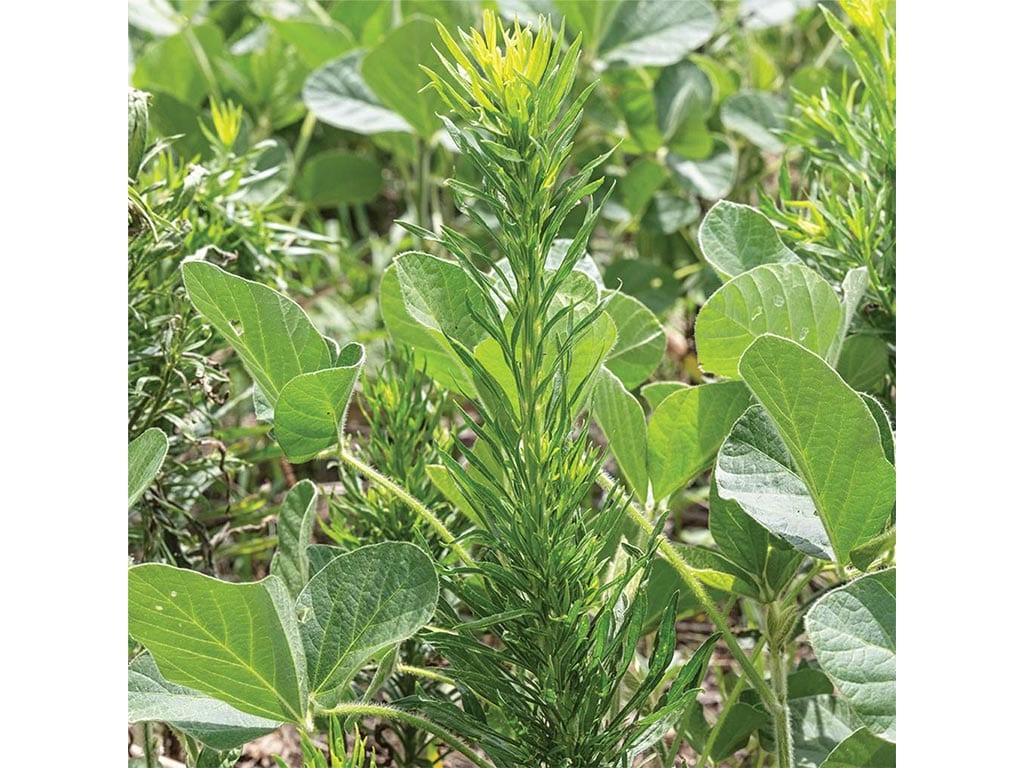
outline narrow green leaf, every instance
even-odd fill
[[[896,578],[895,568],[864,576],[826,594],[813,605],[805,617],[807,633],[820,665],[833,681],[840,692],[872,732],[892,741],[896,738]]]
[[[755,340],[744,354],[739,365],[740,374],[769,414],[786,446],[824,524],[838,562],[846,564],[851,549],[867,541],[881,531],[895,503],[895,469],[885,457],[878,427],[864,401],[819,357],[793,342],[776,336],[766,335]]]
[[[613,373],[602,367],[598,373],[592,398],[592,407],[595,419],[600,427],[619,466],[620,474],[627,482],[641,503],[646,503],[648,491],[647,456],[647,426],[642,407]]]
[[[687,485],[702,471],[711,465],[717,452],[736,421],[749,405],[750,397],[747,387],[740,382],[719,382],[681,389],[665,398],[653,412],[648,429],[648,461],[651,482],[655,500],[666,499],[676,490]]]
[[[615,293],[610,296],[606,310],[614,322],[616,330],[615,343],[605,364],[609,370],[619,378],[627,389],[632,389],[645,381],[658,366],[666,350],[666,336],[656,316],[637,299],[622,293]]]
[[[433,464],[426,467],[426,472],[431,481],[445,497],[451,503],[475,525],[481,528],[483,524],[473,506],[460,490],[453,477],[451,471],[445,465]]]
[[[753,406],[738,419],[720,450],[715,471],[715,480],[720,498],[735,501],[743,511],[771,533],[781,538],[801,552],[819,559],[833,559],[833,550],[826,530],[815,510],[814,503],[791,458],[784,442],[766,411],[761,406]]]
[[[827,353],[841,322],[842,310],[838,299],[830,284],[811,269],[799,264],[769,264],[750,269],[730,280],[712,295],[698,314],[695,330],[698,358],[703,369],[727,378],[737,378],[740,357],[756,337],[768,333],[790,339],[823,356]]]
[[[144,564],[129,569],[129,633],[147,647],[166,680],[196,689],[246,713],[277,721],[304,723],[306,693],[301,653],[293,648],[286,623],[295,624],[285,586],[274,575],[260,582],[245,584],[226,583],[198,573],[160,564]]]
[[[363,79],[382,102],[404,118],[421,138],[428,139],[442,127],[438,114],[446,111],[444,102],[434,89],[422,90],[430,79],[420,68],[423,64],[434,65],[437,59],[433,49],[443,50],[443,44],[434,22],[423,18],[414,18],[389,33],[364,56],[360,69]]]
[[[183,279],[190,299],[199,311],[234,348],[248,371],[271,405],[275,407],[282,388],[296,376],[329,367],[333,362],[330,348],[299,305],[284,295],[262,284],[232,275],[216,266],[200,261],[187,261],[182,266]]]
[[[312,694],[322,706],[330,706],[338,700],[343,688],[373,654],[410,636],[427,623],[433,615],[438,595],[438,582],[431,559],[414,545],[402,542],[386,542],[364,547],[333,559],[314,575],[297,599],[296,606]]]
[[[337,444],[352,393],[365,359],[365,351],[361,344],[353,343],[346,346],[339,355],[338,366],[294,377],[282,389],[275,411],[274,434],[289,461],[297,463],[309,460],[321,452]]]
[[[822,764],[820,768],[896,768],[896,744],[873,735],[867,728],[861,728],[850,735],[833,750]]]
[[[317,207],[329,207],[341,204],[369,202],[379,195],[383,187],[382,167],[374,158],[336,150],[318,154],[306,161],[296,181],[296,194],[303,201]]]
[[[605,64],[620,63],[635,67],[644,66],[667,66],[678,62],[687,54],[705,43],[714,32],[718,20],[714,8],[704,0],[626,0],[618,5],[598,48],[599,59]]]
[[[128,723],[159,721],[168,724],[214,749],[225,750],[239,746],[278,728],[280,721],[249,715],[198,691],[169,682],[161,675],[150,653],[144,652],[131,661],[128,668]]]
[[[757,266],[776,263],[800,263],[800,259],[782,243],[781,239],[768,218],[752,207],[723,200],[716,204],[708,213],[701,224],[698,235],[700,246],[705,259],[725,281]]]
[[[356,50],[340,58],[325,64],[310,74],[303,87],[302,96],[306,107],[320,120],[337,128],[365,135],[373,135],[386,132],[412,133],[413,129],[406,120],[386,107],[365,82],[360,72],[365,50]]]
[[[159,429],[154,427],[147,430],[130,443],[128,447],[128,504],[129,508],[138,500],[153,481],[160,470],[168,449],[168,441],[166,435]]]
[[[271,573],[281,578],[293,598],[297,597],[309,580],[310,570],[307,548],[311,540],[317,505],[317,486],[311,481],[305,478],[290,489],[279,511],[277,524],[278,546],[271,562]]]

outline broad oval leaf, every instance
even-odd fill
[[[598,55],[603,64],[622,63],[632,67],[649,66],[667,66],[678,62],[687,54],[709,40],[717,25],[718,20],[714,8],[705,0],[625,0],[619,4],[599,46]]]
[[[306,107],[320,120],[335,127],[365,135],[371,135],[387,132],[414,132],[408,122],[385,106],[377,97],[363,79],[360,67],[365,51],[359,49],[317,68],[307,79],[303,87],[302,96]]]
[[[826,529],[816,512],[813,501],[772,421],[761,406],[752,406],[736,422],[720,450],[715,471],[715,484],[722,499],[735,501],[743,511],[771,533],[781,538],[801,552],[819,559],[832,559],[833,551]]]
[[[187,33],[178,33],[157,41],[148,46],[136,60],[132,83],[138,89],[158,93],[169,94],[183,104],[193,107],[198,107],[209,90],[209,84],[186,36],[192,34],[205,55],[211,60],[222,58],[224,51],[224,37],[219,27],[214,24],[205,23],[192,26]]]
[[[724,281],[757,266],[776,263],[800,263],[800,259],[783,244],[777,232],[767,217],[752,207],[728,201],[719,201],[707,214],[701,224],[698,235],[700,246],[705,259]]]
[[[710,112],[713,104],[713,90],[711,82],[707,75],[694,63],[685,61],[663,70],[659,75],[654,87],[654,97],[658,126],[664,139],[671,139],[685,120],[696,114],[704,117]]]
[[[783,440],[825,526],[837,560],[843,564],[848,563],[850,550],[869,540],[882,530],[895,503],[895,469],[885,456],[878,426],[865,403],[823,359],[793,342],[776,336],[766,335],[755,340],[743,355],[739,365],[740,374],[769,414]]]
[[[143,564],[128,570],[129,600],[129,633],[148,649],[166,680],[201,691],[243,712],[277,721],[304,723],[306,690],[303,662],[289,597],[283,583],[274,575],[260,582],[244,584],[228,583],[195,572],[160,564]]]
[[[871,733],[867,727],[857,730],[835,747],[822,764],[820,768],[896,768],[896,745]]]
[[[343,151],[329,151],[314,156],[305,163],[295,183],[297,196],[305,202],[318,207],[335,206],[339,204],[369,202],[381,192],[383,185],[382,168],[374,158]]]
[[[160,673],[150,653],[144,652],[133,659],[128,668],[128,723],[159,721],[170,725],[214,749],[225,750],[242,745],[278,728],[281,722],[244,713],[199,691],[169,682]]]
[[[817,768],[837,746],[863,725],[846,702],[830,694],[819,694],[790,701],[790,715],[793,726],[794,753],[795,765],[801,768]]]
[[[386,542],[361,548],[333,559],[313,576],[296,601],[299,629],[306,654],[308,677],[312,694],[322,706],[330,706],[337,700],[342,688],[376,652],[409,637],[428,622],[433,615],[438,595],[438,581],[431,559],[415,545],[402,542]]]
[[[128,504],[129,508],[139,499],[155,478],[161,467],[168,449],[168,441],[166,435],[159,429],[154,427],[147,430],[129,443],[128,450]]]
[[[763,151],[774,153],[781,153],[785,145],[776,133],[783,128],[787,102],[776,94],[765,92],[741,92],[731,96],[723,102],[721,109],[722,123],[726,128],[739,134]]]
[[[235,276],[214,265],[200,261],[187,261],[182,266],[183,278],[189,297],[198,310],[232,346],[270,404],[275,407],[282,388],[296,376],[329,367],[333,362],[330,348],[299,305],[284,295],[262,284]]]
[[[475,391],[470,377],[447,339],[454,339],[471,351],[488,336],[467,311],[471,308],[481,312],[486,298],[459,265],[419,252],[407,252],[398,257],[383,275],[380,288],[382,316],[394,340],[413,349],[417,358],[426,363],[429,375],[443,387],[469,394]]]
[[[648,494],[647,453],[647,425],[642,407],[619,379],[603,366],[597,373],[591,404],[594,417],[605,436],[618,465],[620,474],[627,482],[639,500],[646,504]]]
[[[266,23],[273,27],[283,40],[293,47],[304,65],[312,70],[331,60],[335,59],[355,47],[356,42],[349,30],[336,23],[298,18],[277,19],[267,16]]]
[[[382,102],[403,118],[422,139],[429,139],[443,126],[438,114],[446,111],[444,102],[433,88],[423,90],[430,80],[420,67],[425,64],[432,65],[438,60],[435,50],[445,50],[434,21],[416,17],[388,33],[363,59],[360,69],[363,79]]]
[[[341,351],[337,366],[294,377],[282,389],[275,409],[274,434],[288,460],[296,463],[307,461],[323,451],[338,443],[338,436],[342,428],[351,396],[365,359],[365,351],[361,344],[351,343]]]
[[[736,421],[749,405],[750,393],[742,382],[718,382],[680,389],[664,398],[653,412],[648,427],[648,463],[653,494],[656,500],[665,499],[678,489],[687,485],[702,471],[711,465],[717,452]]]
[[[884,388],[885,378],[890,369],[888,345],[885,340],[877,336],[862,334],[857,334],[845,339],[835,368],[847,383],[854,389],[860,392],[881,392]]]
[[[709,200],[717,199],[725,196],[731,191],[734,184],[737,170],[737,156],[728,145],[718,142],[714,146],[710,155],[705,159],[695,160],[686,158],[670,152],[666,157],[666,163],[679,187],[685,191]]]
[[[730,280],[712,295],[698,314],[695,329],[695,337],[699,361],[704,370],[729,378],[737,378],[739,359],[756,337],[768,333],[790,339],[823,356],[828,352],[842,319],[842,310],[837,296],[829,283],[812,270],[800,264],[770,264],[751,269]]]
[[[616,334],[615,343],[605,363],[606,367],[619,378],[627,389],[632,389],[645,381],[660,363],[666,348],[666,336],[656,316],[642,302],[631,296],[621,293],[615,293],[610,296],[605,310],[615,324]]]
[[[875,733],[891,741],[896,739],[896,577],[895,568],[864,576],[826,594],[813,605],[805,617],[807,633],[820,665],[863,722]]]
[[[277,524],[278,542],[277,549],[271,561],[271,573],[281,578],[293,598],[297,597],[309,580],[310,568],[307,549],[310,545],[317,506],[317,486],[311,481],[305,478],[290,489],[279,511]]]

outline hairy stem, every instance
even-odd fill
[[[788,622],[779,621],[777,604],[773,603],[768,605],[768,661],[775,700],[771,706],[776,746],[776,768],[793,768],[793,744],[788,705],[788,687],[787,650]]]
[[[471,566],[475,565],[475,561],[464,548],[456,541],[453,535],[439,518],[435,515],[423,504],[395,482],[355,456],[344,448],[339,448],[338,455],[339,459],[360,472],[370,480],[389,491],[393,495],[408,506],[431,526],[439,536],[458,556],[464,563]]]

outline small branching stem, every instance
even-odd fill
[[[319,714],[345,716],[386,718],[414,726],[437,737],[459,752],[468,760],[480,768],[494,768],[491,764],[481,759],[469,745],[441,726],[426,718],[388,705],[357,703],[342,703],[332,708],[323,710]]]
[[[466,565],[474,566],[475,562],[466,550],[462,547],[440,519],[423,504],[397,483],[364,462],[342,447],[338,452],[339,460],[360,472],[372,482],[382,487],[408,506],[432,527],[445,544],[449,546]]]

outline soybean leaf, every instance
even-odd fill
[[[663,619],[672,595],[678,591],[679,596],[676,608],[676,618],[683,618],[699,613],[702,609],[701,602],[685,583],[672,565],[662,558],[656,558],[652,565],[651,575],[647,585],[648,603],[647,615],[644,624],[645,632],[654,630]],[[712,586],[706,590],[711,599],[717,602],[725,598],[726,593]]]
[[[646,156],[636,161],[622,178],[617,187],[617,192],[629,213],[635,216],[643,212],[655,192],[664,180],[666,175],[663,166]]]
[[[809,7],[814,5],[814,0],[741,0],[739,7],[739,13],[744,25],[749,29],[756,30],[779,26],[793,18],[801,8]]]
[[[729,193],[735,182],[737,159],[731,148],[723,143],[716,142],[711,154],[705,159],[697,160],[689,159],[670,152],[666,157],[666,162],[677,183],[683,190],[707,199],[718,199]]]
[[[844,312],[843,322],[838,332],[826,360],[834,366],[840,355],[846,336],[859,308],[860,303],[869,286],[869,275],[866,267],[858,267],[847,272],[841,285],[843,297],[842,301]]]
[[[290,489],[279,511],[277,524],[278,546],[271,562],[271,573],[281,578],[293,598],[297,597],[308,581],[310,574],[310,566],[307,551],[312,535],[313,525],[316,516],[317,488],[311,480],[304,479]]]
[[[867,542],[851,550],[851,561],[855,567],[864,572],[868,571],[880,557],[892,551],[896,545],[896,529],[894,525]]]
[[[845,702],[832,695],[820,695],[796,699],[790,702],[790,713],[793,734],[795,763],[798,768],[818,768],[837,745],[862,726],[856,715]]]
[[[156,93],[169,94],[183,104],[193,107],[199,106],[209,89],[209,85],[186,35],[192,35],[206,56],[211,60],[221,58],[224,50],[224,38],[219,28],[213,24],[194,25],[186,32],[171,35],[148,46],[136,61],[132,82],[136,88]]]
[[[718,493],[716,485],[712,479],[710,495],[709,528],[715,541],[723,555],[742,569],[757,583],[766,597],[773,599],[783,590],[803,560],[801,553],[793,548],[782,539],[771,534],[734,501],[723,499]]]
[[[299,176],[296,180],[296,192],[300,199],[316,207],[327,207],[347,203],[371,202],[381,191],[383,186],[382,168],[374,158],[343,151],[329,151],[314,156],[305,163]]]
[[[695,336],[699,360],[703,369],[727,378],[737,378],[739,361],[745,350],[757,336],[768,333],[788,338],[823,356],[827,353],[841,322],[842,312],[837,296],[829,283],[812,270],[800,264],[768,264],[751,269],[730,280],[710,297],[698,315],[695,328]]]
[[[654,98],[659,129],[665,139],[671,139],[686,119],[694,115],[703,116],[710,112],[713,102],[712,84],[706,74],[696,65],[688,61],[663,69],[659,75],[654,87]]]
[[[128,504],[129,508],[138,500],[153,481],[160,470],[168,449],[168,441],[166,435],[159,429],[154,427],[147,430],[129,443],[128,450]]]
[[[641,220],[642,227],[665,234],[672,234],[693,223],[700,217],[700,207],[697,201],[689,197],[680,198],[675,194],[656,192],[653,196],[650,203]],[[660,278],[662,282],[667,282],[671,295],[670,301],[676,298],[678,289],[671,280]]]
[[[860,334],[846,338],[835,367],[844,380],[854,389],[860,392],[878,392],[883,388],[885,377],[889,371],[889,348],[885,340],[877,336]]]
[[[871,733],[868,728],[860,728],[839,744],[828,756],[822,764],[820,768],[896,768],[896,745]]]
[[[896,737],[896,579],[895,568],[864,576],[826,594],[813,605],[805,617],[807,633],[820,665],[863,722],[875,733],[893,741]]]
[[[386,542],[361,548],[333,559],[313,576],[296,601],[299,629],[306,654],[308,676],[313,695],[322,706],[333,706],[347,683],[373,654],[410,636],[429,621],[433,614],[438,595],[438,582],[431,559],[414,545],[402,542]]]
[[[693,569],[693,573],[707,586],[723,591],[756,599],[760,597],[758,589],[744,571],[714,550],[697,546],[681,546],[676,548],[680,556]]]
[[[277,721],[304,723],[306,688],[301,649],[294,626],[295,619],[286,587],[275,575],[256,583],[240,584],[223,582],[195,572],[160,564],[144,564],[129,569],[129,633],[149,650],[164,677],[170,682],[196,689],[246,713]]]
[[[657,381],[644,385],[640,390],[642,395],[652,410],[656,410],[659,405],[670,395],[681,390],[691,386],[681,381]]]
[[[687,485],[702,471],[711,465],[720,446],[728,435],[734,423],[746,409],[750,400],[749,390],[740,382],[718,382],[681,389],[662,400],[652,414],[648,428],[648,458],[650,478],[655,500],[665,499],[679,488]]]
[[[721,761],[746,745],[752,733],[766,724],[769,719],[767,714],[761,709],[742,702],[736,702],[724,716],[724,721],[719,727],[718,733],[710,754],[711,758],[716,762]]]
[[[275,410],[274,435],[289,461],[297,463],[309,460],[324,450],[338,443],[338,435],[342,428],[350,399],[365,358],[365,351],[361,344],[351,343],[341,350],[337,366],[293,377],[282,389]]]
[[[214,749],[225,750],[244,744],[279,727],[280,721],[246,714],[197,690],[171,683],[162,676],[150,653],[144,652],[131,661],[128,668],[128,723],[159,721],[170,725]]]
[[[603,366],[597,373],[592,402],[594,417],[608,441],[609,446],[618,464],[620,472],[639,499],[646,504],[648,491],[647,454],[647,426],[642,407],[618,378]]]
[[[130,26],[138,28],[158,37],[170,35],[180,31],[187,21],[167,0],[134,0],[128,4],[128,18]]]
[[[360,69],[364,81],[383,102],[407,121],[421,138],[428,139],[443,125],[437,114],[445,112],[445,103],[434,89],[420,90],[430,81],[420,67],[424,62],[437,61],[434,49],[443,50],[443,45],[435,23],[424,18],[414,18],[386,35],[363,59]]]
[[[627,389],[632,389],[647,379],[661,361],[666,347],[665,333],[653,312],[637,299],[622,293],[615,293],[610,296],[605,310],[614,322],[616,333],[615,343],[604,365],[619,378]]]
[[[620,63],[635,67],[644,66],[667,66],[679,61],[687,54],[709,40],[717,24],[717,16],[713,7],[704,0],[626,0],[617,7],[598,48],[599,59],[605,64]]]
[[[788,450],[829,536],[837,560],[845,565],[851,549],[867,541],[881,531],[895,503],[895,469],[885,456],[878,427],[866,404],[823,359],[793,342],[776,336],[765,335],[754,341],[743,355],[739,365],[740,374],[769,414]]]
[[[334,545],[318,544],[313,544],[306,547],[306,553],[309,563],[309,571],[310,575],[314,575],[321,570],[332,560],[347,552],[342,548]]]
[[[293,47],[304,65],[311,70],[329,61],[337,58],[356,46],[356,41],[350,31],[339,24],[299,18],[281,19],[266,17],[266,22],[289,44]]]
[[[783,539],[799,551],[818,559],[833,559],[833,550],[823,523],[815,511],[814,503],[791,458],[785,444],[769,416],[761,406],[753,406],[738,419],[720,450],[715,471],[715,480],[720,498],[736,501],[743,511],[770,532]]]
[[[363,79],[359,69],[366,51],[356,50],[325,64],[310,74],[303,86],[302,97],[307,108],[320,120],[335,127],[365,135],[373,135],[386,132],[399,132],[412,133],[413,129],[406,120],[386,107],[377,97]]]
[[[786,110],[786,101],[775,94],[764,92],[741,92],[731,96],[723,102],[721,109],[721,120],[726,128],[739,134],[764,151],[774,153],[781,153],[784,148],[784,144],[776,133],[784,127],[784,118]]]
[[[282,388],[297,375],[329,367],[333,361],[329,346],[299,305],[284,295],[262,284],[232,275],[214,265],[199,261],[187,261],[182,266],[183,279],[191,301],[199,311],[230,343],[270,404],[275,407]]]
[[[869,394],[861,393],[861,397],[867,406],[878,427],[885,456],[890,463],[895,464],[894,444],[895,437],[891,420],[883,405],[876,398]]]
[[[723,200],[717,203],[707,214],[701,224],[698,235],[700,246],[705,259],[724,281],[757,266],[776,263],[800,263],[800,259],[783,244],[777,232],[767,217],[752,207]]]
[[[415,350],[415,356],[426,364],[429,374],[443,387],[468,394],[475,391],[468,375],[451,346],[449,338],[456,340],[471,351],[486,337],[486,333],[470,314],[470,308],[482,313],[485,299],[478,287],[458,265],[420,252],[407,252],[398,257],[385,272],[381,281],[381,313],[394,340]]]

